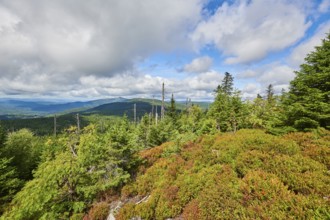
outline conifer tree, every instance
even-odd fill
[[[267,101],[269,104],[273,103],[274,99],[274,92],[273,85],[271,84],[269,84],[266,91],[267,97]]]
[[[0,215],[1,215],[5,208],[8,202],[10,202],[14,195],[20,187],[21,186],[23,182],[17,178],[17,173],[15,168],[9,165],[12,159],[13,158],[9,159],[4,157],[3,158],[0,152]]]
[[[222,84],[217,87],[216,92],[219,93],[220,91],[220,90],[226,94],[229,95],[231,95],[233,91],[233,82],[234,78],[233,77],[229,72],[225,72],[225,75],[222,81]]]
[[[170,104],[170,108],[168,112],[168,116],[172,118],[173,119],[177,118],[176,117],[176,106],[175,101],[173,93],[171,99]]]
[[[244,109],[244,105],[241,99],[239,91],[233,91],[233,79],[234,79],[230,73],[226,72],[223,81],[222,79],[222,84],[217,87],[216,92],[216,97],[214,102],[211,106],[210,110],[208,113],[211,117],[215,119],[217,125],[217,129],[221,131],[236,131],[243,123],[246,112]]]
[[[6,136],[6,134],[4,130],[1,125],[0,123],[0,146],[1,148],[3,144],[4,144]]]
[[[285,102],[287,108],[287,124],[294,127],[299,130],[307,130],[311,128],[321,127],[330,128],[330,34],[328,34],[326,39],[322,40],[322,45],[315,47],[315,51],[311,52],[305,59],[305,63],[300,66],[300,71],[296,71],[296,77],[290,84],[290,90],[288,94],[288,97]]]

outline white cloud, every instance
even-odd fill
[[[249,99],[254,98],[258,95],[256,94],[265,95],[266,87],[270,84],[272,84],[276,94],[280,94],[282,89],[288,90],[290,81],[291,81],[295,78],[294,68],[284,64],[275,62],[268,64],[255,68],[246,70],[238,74],[238,78],[248,82],[241,88],[243,97]]]
[[[188,64],[183,67],[183,71],[193,73],[200,73],[208,71],[212,65],[213,61],[213,60],[211,57],[207,56],[202,56],[204,57],[195,58],[192,62]]]
[[[254,70],[250,69],[248,69],[243,71],[239,73],[238,74],[237,76],[238,78],[239,79],[253,78],[256,77],[258,74],[258,72]]]
[[[224,75],[215,71],[210,71],[193,76],[189,76],[181,80],[173,78],[168,78],[153,76],[139,72],[127,71],[110,77],[92,75],[86,76],[82,76],[75,83],[65,84],[59,87],[60,82],[56,82],[56,77],[51,78],[47,75],[34,76],[28,79],[22,79],[26,76],[18,76],[11,80],[4,78],[0,78],[0,85],[2,85],[2,90],[7,94],[22,94],[22,91],[32,94],[36,97],[45,95],[65,98],[82,99],[92,99],[96,97],[100,98],[105,97],[116,97],[120,96],[129,97],[147,97],[151,98],[154,94],[158,98],[160,98],[161,90],[161,86],[163,82],[165,83],[166,93],[168,99],[173,92],[176,99],[185,99],[188,97],[194,100],[213,99],[213,91],[221,81]]]
[[[206,44],[213,44],[227,57],[225,62],[229,64],[242,63],[247,63],[258,60],[266,56],[269,52],[281,50],[293,44],[303,37],[305,32],[310,24],[306,22],[307,15],[301,5],[294,1],[282,0],[268,0],[270,1],[257,0],[251,1],[244,0],[235,2],[230,6],[226,1],[218,9],[214,15],[207,20],[200,23],[197,27],[195,31],[191,36],[192,40],[201,48]]]
[[[66,75],[66,69],[76,76],[94,74],[106,76],[131,68],[135,61],[158,51],[171,51],[181,45],[181,48],[187,47],[186,34],[189,29],[199,21],[202,6],[199,0],[180,0],[158,1],[153,0],[135,1],[126,0],[116,1],[97,0],[93,1],[58,0],[58,1],[27,0],[23,1],[0,1],[0,53],[1,57],[0,68],[3,76],[16,74],[22,65],[36,62],[46,67],[51,67],[60,76]]]
[[[261,94],[262,92],[260,88],[260,84],[256,83],[249,83],[247,84],[246,84],[243,88],[241,92],[242,93],[242,97],[245,99],[252,99],[256,98],[257,94]]]
[[[321,25],[316,32],[312,37],[299,44],[292,52],[288,60],[290,64],[296,68],[303,63],[304,63],[304,59],[308,53],[315,50],[315,46],[321,45],[322,41],[321,40],[325,38],[330,29],[330,22],[328,22]]]
[[[137,71],[139,63],[152,55],[189,49],[195,44],[199,50],[214,44],[224,55],[226,63],[248,63],[263,58],[271,52],[281,50],[294,44],[300,40],[309,26],[310,10],[322,12],[328,9],[328,1],[324,1],[316,7],[312,0],[303,1],[299,0],[236,0],[233,4],[223,3],[214,15],[202,18],[203,4],[208,0],[145,0],[141,1],[119,0],[102,0],[86,1],[68,0],[46,1],[40,0],[0,1],[0,92],[1,96],[13,94],[27,94],[39,96],[49,96],[85,98],[127,96],[152,97],[153,94],[160,94],[160,85],[164,80],[168,94],[173,92],[179,98],[191,97],[196,99],[213,98],[213,91],[222,80],[223,75],[210,69],[214,60],[208,56],[198,57],[185,66],[180,57],[167,66],[166,72],[156,58],[152,62],[160,65],[152,71],[152,75]],[[237,78],[248,80],[254,79],[256,87],[251,83],[242,90],[248,95],[270,83],[276,87],[287,86],[289,81],[293,76],[292,68],[283,64],[265,62],[263,67],[244,66],[247,70],[239,74]],[[313,37],[303,42],[292,52],[289,64],[301,62],[306,53],[323,37],[321,32],[330,27],[329,23]],[[176,73],[173,69],[179,66],[186,72],[198,73],[179,80],[174,78]],[[158,77],[153,75],[160,74],[165,75],[165,71],[169,77]],[[180,74],[181,79],[186,74]]]
[[[321,4],[319,5],[318,10],[319,12],[324,13],[328,12],[330,7],[330,0],[323,0]]]
[[[251,93],[255,93],[258,89],[259,91],[259,86],[255,83],[249,83],[247,84],[246,84],[244,88],[243,87],[242,92]]]
[[[286,65],[280,65],[276,66],[272,66],[274,67],[269,66],[269,70],[267,70],[263,71],[259,77],[257,79],[258,82],[262,83],[262,85],[267,85],[271,84],[275,86],[276,85],[278,85],[289,84],[289,83],[295,76],[294,69]]]

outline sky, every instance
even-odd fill
[[[32,98],[84,100],[119,97],[161,98],[161,83],[165,83],[166,95],[168,99],[172,93],[177,100],[214,100],[214,90],[221,82],[226,71],[233,75],[235,88],[240,89],[243,99],[252,99],[258,94],[264,95],[267,85],[272,84],[276,92],[289,89],[289,83],[295,76],[295,72],[304,61],[304,57],[317,46],[330,30],[330,0],[153,0],[91,0],[87,1],[73,0],[56,0],[52,1],[36,0],[0,0],[0,98]]]

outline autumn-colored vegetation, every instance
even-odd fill
[[[127,203],[117,214],[117,219],[128,219],[139,216],[143,219],[161,219],[172,218],[181,216],[185,219],[287,219],[295,218],[302,219],[326,219],[330,217],[330,177],[328,160],[330,159],[330,131],[322,130],[317,133],[295,133],[280,137],[273,136],[259,130],[240,130],[236,134],[230,133],[210,136],[206,135],[194,142],[187,143],[181,146],[179,152],[168,155],[161,154],[172,144],[163,146],[163,148],[151,149],[141,153],[145,159],[147,167],[140,172],[136,179],[122,189],[122,200],[136,196],[143,197],[149,195],[148,200],[139,204]],[[319,157],[315,157],[313,151],[317,151]]]

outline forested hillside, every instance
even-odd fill
[[[153,111],[155,115],[157,111],[160,115],[161,109],[161,101],[157,100],[139,99],[128,99],[123,102],[119,101],[122,99],[113,99],[109,100],[99,100],[91,102],[92,104],[88,102],[83,104],[89,103],[91,106],[99,104],[98,106],[86,109],[74,109],[68,108],[75,111],[68,113],[64,113],[57,115],[58,116],[52,114],[47,116],[39,117],[36,116],[27,118],[23,118],[1,119],[1,115],[0,118],[3,129],[11,132],[26,128],[30,130],[37,135],[49,135],[54,133],[54,116],[56,116],[56,126],[58,132],[61,132],[70,127],[77,124],[77,114],[79,114],[80,120],[80,127],[84,127],[90,123],[101,123],[108,118],[121,117],[125,115],[131,120],[134,120],[134,104],[136,107],[136,119],[140,120],[144,115]],[[182,104],[177,104],[176,108],[178,112],[184,110],[186,105]],[[200,102],[198,105],[205,107],[205,103]],[[169,103],[165,102],[165,107],[169,107]],[[102,103],[107,101],[111,103],[103,104]]]
[[[88,122],[85,127],[73,126],[66,128],[56,135],[38,136],[26,128],[8,133],[0,124],[0,207],[1,219],[86,219],[106,219],[109,214],[113,215],[118,219],[164,219],[168,218],[191,219],[330,219],[330,86],[330,33],[321,45],[309,54],[291,84],[290,90],[276,96],[271,84],[265,89],[267,93],[266,97],[257,96],[253,101],[243,101],[239,91],[233,87],[234,77],[228,72],[215,90],[215,100],[206,111],[197,105],[189,104],[179,113],[174,93],[163,117],[156,117],[155,112],[148,112],[138,120],[134,121],[126,116],[115,118],[98,115]]]

